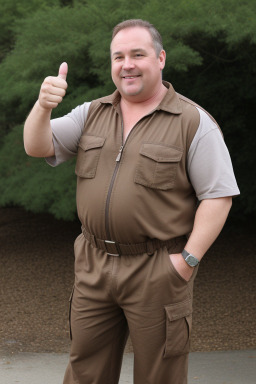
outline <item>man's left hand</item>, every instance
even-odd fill
[[[194,268],[188,265],[181,254],[181,253],[177,254],[170,254],[169,256],[172,263],[174,267],[180,276],[187,281],[190,279],[193,273]]]

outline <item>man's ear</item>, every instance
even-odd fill
[[[162,49],[159,55],[159,57],[160,69],[163,70],[165,66],[166,56],[166,52],[163,50]]]

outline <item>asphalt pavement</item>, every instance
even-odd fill
[[[188,384],[256,384],[256,349],[250,350],[207,352],[194,352],[190,354],[189,373],[189,377]],[[0,362],[0,384],[62,384],[63,375],[68,361],[68,354],[38,353],[20,353],[7,357],[1,357]],[[133,353],[125,353],[119,384],[133,384],[132,374],[133,368]]]

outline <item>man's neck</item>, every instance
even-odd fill
[[[152,110],[158,106],[165,96],[168,90],[162,83],[161,86],[157,92],[147,99],[140,100],[139,98],[133,97],[129,98],[122,96],[121,99],[121,108],[123,112],[127,110],[132,111],[139,111],[143,112],[143,110],[148,111],[148,110]]]
[[[168,90],[163,84],[163,86],[160,93],[159,91],[155,96],[141,102],[131,102],[125,98],[121,98],[120,107],[121,107],[123,123],[123,137],[124,141],[125,141],[130,132],[137,122],[142,118],[153,111],[160,103],[163,99]]]

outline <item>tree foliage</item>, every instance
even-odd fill
[[[114,90],[110,74],[109,44],[113,27],[120,21],[130,18],[140,18],[148,20],[156,26],[162,35],[167,57],[164,78],[172,82],[176,90],[197,102],[212,113],[221,126],[231,154],[242,196],[235,205],[234,213],[238,215],[256,213],[256,185],[251,175],[256,158],[253,150],[256,139],[253,115],[256,96],[255,64],[256,54],[256,5],[255,1],[219,0],[146,0],[107,0],[95,0],[91,2],[84,0],[62,1],[52,0],[8,1],[0,0],[0,12],[7,16],[0,21],[2,33],[0,39],[0,109],[1,155],[0,176],[0,204],[18,204],[35,211],[43,210],[48,211],[59,217],[69,218],[74,217],[75,207],[74,198],[76,186],[68,181],[74,179],[72,162],[53,170],[41,160],[28,158],[24,153],[21,136],[21,127],[29,111],[37,98],[41,83],[46,76],[57,74],[59,65],[63,60],[69,63],[68,84],[68,92],[62,103],[53,113],[53,117],[61,116],[79,104],[107,94]]]
[[[15,30],[15,26],[19,20],[29,17],[34,12],[44,8],[46,6],[50,6],[59,4],[59,0],[46,0],[42,1],[34,0],[0,0],[0,12],[1,16],[0,21],[0,32],[1,30],[0,39],[0,62],[13,47],[15,43],[15,36],[16,38]]]
[[[3,206],[12,204],[21,206],[29,210],[37,213],[42,212],[48,212],[59,218],[70,220],[74,219],[76,216],[75,193],[76,179],[73,171],[74,167],[74,162],[69,162],[64,166],[62,165],[55,169],[46,164],[42,159],[32,158],[26,155],[24,151],[22,134],[23,126],[16,126],[5,138],[0,154],[0,173],[1,177],[0,196],[0,205]]]

